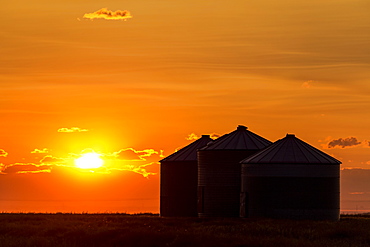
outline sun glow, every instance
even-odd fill
[[[78,168],[85,169],[91,169],[98,168],[102,166],[104,162],[100,157],[100,155],[96,153],[85,153],[79,158],[75,160],[75,164]]]

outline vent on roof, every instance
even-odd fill
[[[237,130],[246,130],[249,128],[247,127],[242,125],[238,125]]]

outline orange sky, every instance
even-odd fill
[[[0,110],[2,118],[0,125],[0,200],[106,200],[151,199],[156,206],[159,199],[159,170],[158,159],[191,142],[185,139],[190,134],[223,134],[233,131],[239,123],[245,125],[252,131],[272,141],[282,138],[287,133],[294,133],[301,139],[343,161],[342,168],[370,169],[370,112],[370,4],[367,0],[311,1],[225,1],[217,0],[211,1],[129,0],[125,1],[41,0],[30,1],[15,0],[6,2],[0,17],[0,93]],[[73,160],[87,149],[96,151],[106,160],[105,167],[92,173],[75,168]],[[91,14],[103,8],[116,18],[90,20]],[[370,194],[370,183],[358,188],[363,196]],[[342,196],[351,199],[354,191],[348,188]]]

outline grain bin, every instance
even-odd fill
[[[277,141],[267,148],[248,158],[242,161],[242,193],[248,202],[248,206],[246,212],[240,212],[251,217],[287,218],[292,219],[339,220],[340,204],[340,183],[339,179],[340,167],[341,162],[306,143],[293,135],[288,134],[286,137]]]
[[[197,140],[160,161],[160,215],[163,216],[192,217],[197,217],[197,178],[198,174],[197,161],[197,150],[205,146],[212,141],[209,135],[204,135],[199,139]]]
[[[244,126],[238,126],[237,130],[222,136],[198,151],[198,215],[201,217],[239,217],[240,194],[241,182],[241,166],[240,161],[271,144],[271,142],[251,132]]]

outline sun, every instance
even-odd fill
[[[84,169],[92,169],[101,167],[103,165],[104,161],[101,159],[99,154],[91,152],[92,153],[87,153],[83,154],[79,159],[78,157],[75,161],[75,165],[79,168]]]

